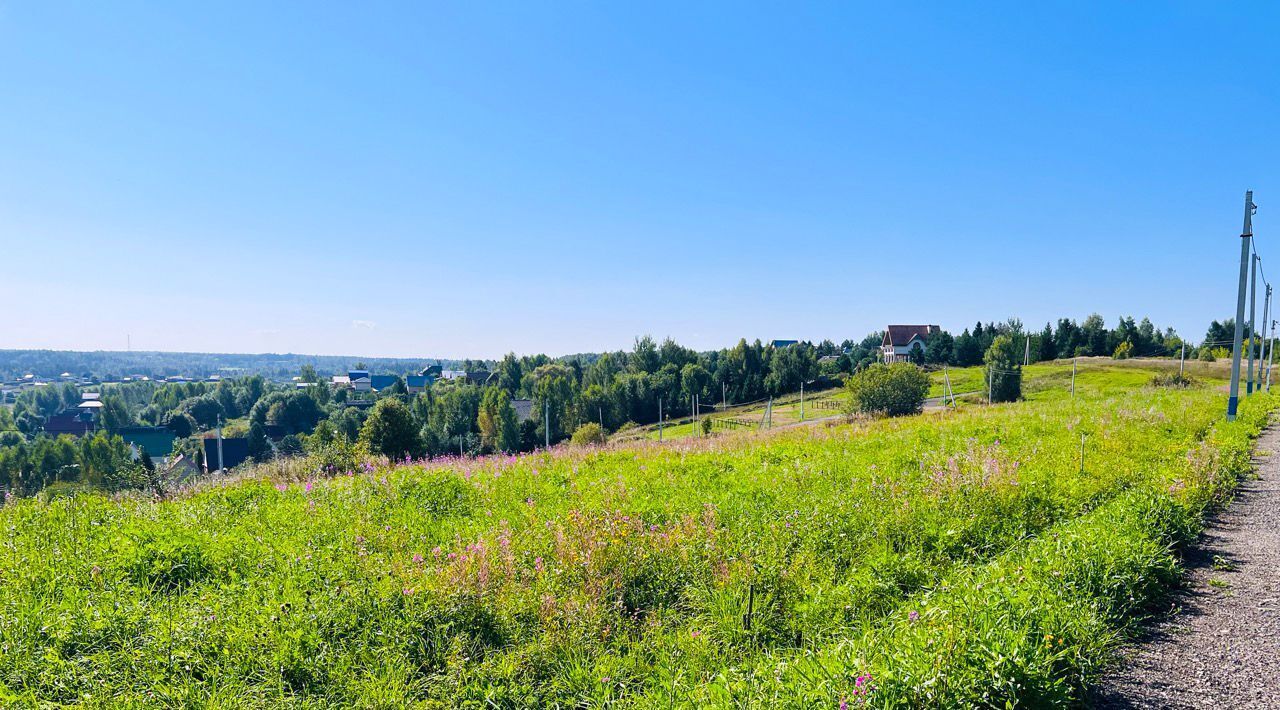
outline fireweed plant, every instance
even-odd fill
[[[1277,399],[1255,394],[1234,423],[1222,421],[1223,395],[1210,387],[1089,386],[1086,379],[1073,399],[1058,389],[1033,392],[1030,401],[896,419],[610,448],[564,449],[520,457],[367,463],[344,470],[268,467],[235,482],[183,491],[169,500],[93,495],[11,502],[0,509],[0,699],[7,705],[278,707],[877,707],[1049,705],[1076,703],[1126,631],[1154,609],[1178,580],[1178,550],[1195,539],[1206,512],[1227,499]]]

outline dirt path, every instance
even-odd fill
[[[1280,454],[1280,434],[1280,427],[1273,427],[1259,438],[1255,463],[1259,478],[1242,482],[1235,501],[1212,522],[1188,561],[1189,587],[1174,600],[1174,613],[1156,623],[1139,644],[1126,650],[1123,663],[1094,693],[1093,706],[1103,708],[1280,708]]]

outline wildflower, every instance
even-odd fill
[[[535,558],[534,563],[535,569],[538,573],[542,573],[544,570],[544,566],[543,557],[539,556]]]
[[[404,596],[411,596],[415,593],[415,589],[411,587],[406,587],[402,590]]]
[[[702,635],[701,631],[694,629],[695,630],[691,630],[690,635],[691,633],[691,638],[697,639],[698,638]]]
[[[909,611],[908,617],[911,622],[916,622],[919,618],[919,612],[915,610]]]
[[[311,481],[308,481],[305,485],[305,491],[309,493],[310,492],[312,491],[313,485]]]
[[[424,558],[421,554],[415,553],[412,557],[412,561],[417,564],[420,564],[424,562]]]
[[[441,556],[441,549],[438,545],[431,550],[432,555],[437,558]]]
[[[610,683],[612,679],[608,676],[606,676],[601,678],[601,683]]]
[[[842,697],[839,703],[839,710],[848,710],[849,706],[846,698]]]
[[[282,482],[283,483],[277,483],[275,487],[278,491],[283,492],[287,491],[288,485]]]

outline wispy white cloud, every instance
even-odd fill
[[[352,328],[357,329],[372,330],[376,328],[376,323],[368,320],[352,320]]]

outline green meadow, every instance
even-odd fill
[[[321,477],[306,460],[260,468],[235,480],[182,491],[168,500],[98,495],[12,502],[0,509],[0,699],[6,706],[169,707],[795,707],[1041,706],[1076,703],[1123,637],[1177,585],[1180,549],[1195,539],[1206,513],[1226,501],[1277,398],[1259,394],[1245,401],[1238,422],[1224,422],[1225,396],[1211,372],[1185,390],[1153,387],[1149,366],[1099,364],[1079,373],[1075,397],[1068,390],[1070,363],[1028,367],[1025,402],[992,406],[971,405],[899,419],[847,423],[838,418],[808,426],[506,457],[393,464],[383,461]],[[971,374],[952,370],[958,393]]]

